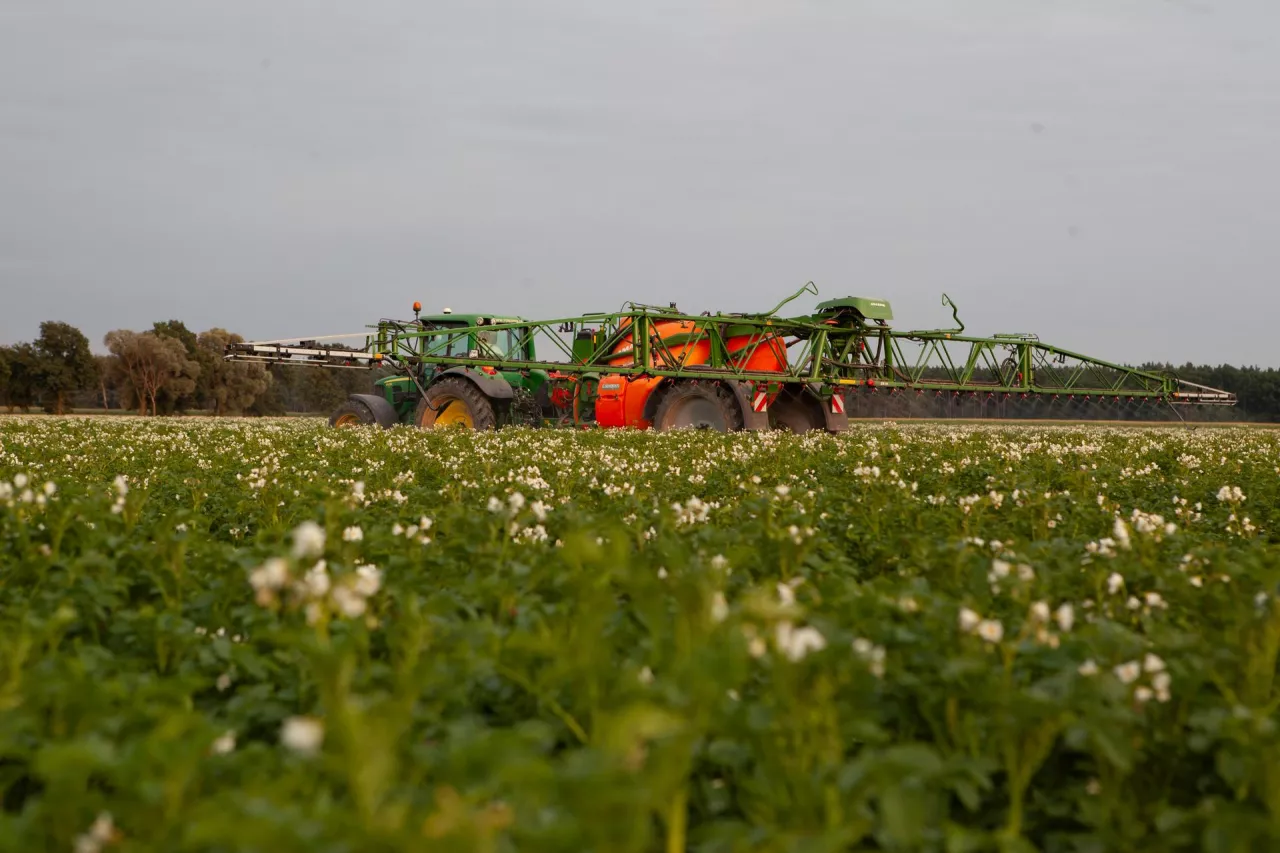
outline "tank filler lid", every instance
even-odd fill
[[[867,319],[888,321],[893,319],[891,307],[887,301],[860,297],[847,297],[825,301],[816,306],[819,313],[835,312],[845,309],[853,309]]]

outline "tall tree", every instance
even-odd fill
[[[33,345],[25,342],[8,347],[5,352],[5,359],[8,364],[10,373],[7,386],[4,392],[4,402],[11,414],[16,406],[26,412],[37,399],[40,385],[39,364],[40,358]]]
[[[60,415],[65,413],[67,396],[73,392],[93,385],[96,379],[97,365],[90,350],[88,340],[78,328],[64,322],[48,321],[40,323],[40,335],[34,346],[38,358],[37,369],[41,390],[46,394],[45,401],[49,410]]]
[[[110,409],[113,396],[117,395],[123,380],[118,359],[109,355],[95,355],[94,358],[98,368],[95,396],[103,409]]]
[[[6,353],[6,348],[0,347],[0,399],[6,398],[11,371]]]
[[[222,358],[228,343],[244,341],[241,336],[219,328],[214,328],[201,333],[198,337],[198,344],[201,352],[202,376],[201,384],[205,395],[205,404],[212,406],[214,415],[239,414],[250,408],[271,384],[272,378],[263,365],[245,362],[228,362]]]
[[[138,400],[140,414],[159,414],[157,400],[163,391],[176,399],[193,391],[200,372],[200,364],[190,357],[182,343],[174,337],[162,336],[152,332],[137,333],[127,330],[115,330],[104,336],[104,343],[118,360],[120,371]]]
[[[201,378],[188,390],[181,390],[171,387],[163,387],[157,395],[158,413],[166,414],[181,413],[204,403],[204,377],[207,373],[208,363],[198,343],[198,336],[188,328],[181,320],[171,319],[163,322],[154,322],[152,331],[155,335],[179,341],[185,350],[188,358],[201,366]]]

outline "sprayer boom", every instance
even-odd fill
[[[660,307],[629,303],[620,311],[535,321],[490,315],[417,316],[411,321],[382,320],[367,334],[360,349],[311,340],[289,345],[281,341],[235,343],[227,348],[226,359],[336,367],[390,367],[403,377],[388,401],[399,407],[395,418],[426,425],[440,414],[431,389],[443,383],[459,401],[470,387],[494,410],[476,413],[472,422],[497,424],[519,408],[527,421],[665,428],[696,425],[709,418],[716,429],[783,427],[841,429],[849,414],[877,411],[870,403],[891,399],[904,403],[907,414],[953,413],[968,400],[989,416],[1023,403],[1070,417],[1079,402],[1112,411],[1133,406],[1233,406],[1237,399],[1232,393],[1179,380],[1173,373],[1138,369],[1046,344],[1033,334],[967,335],[954,302],[944,295],[943,304],[952,310],[954,328],[904,331],[891,328],[892,310],[887,300],[850,297],[819,302],[812,314],[782,318],[775,312],[801,294],[818,292],[811,282],[769,312],[684,314],[673,305]],[[426,409],[406,412],[414,398],[426,401]]]

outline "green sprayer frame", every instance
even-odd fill
[[[684,314],[675,309],[632,304],[620,312],[587,314],[541,321],[497,322],[481,317],[475,326],[432,329],[398,321],[382,320],[363,348],[391,365],[491,368],[502,372],[536,370],[573,374],[712,379],[837,387],[846,385],[953,392],[1146,398],[1177,403],[1235,405],[1235,394],[1182,382],[1174,373],[1143,371],[1043,343],[1031,335],[971,336],[948,330],[894,331],[882,320],[867,320],[849,300],[837,300],[813,315],[782,319],[771,315],[719,314]],[[438,341],[510,330],[513,343],[502,352],[472,351],[467,354],[436,354]],[[773,337],[781,336],[787,344],[788,364],[782,372],[753,372],[741,366],[755,350]],[[674,320],[696,324],[696,332],[677,340],[652,334],[654,323]],[[709,344],[710,356],[703,364],[687,364],[672,350],[684,343],[686,355],[699,343]],[[629,360],[619,365],[617,342],[626,335],[636,341]],[[731,353],[726,341],[748,334],[757,338],[748,350]],[[591,329],[591,347],[576,349],[564,336]],[[564,356],[564,361],[527,355],[550,351]]]
[[[943,295],[955,318],[957,328],[907,331],[890,328],[891,310],[886,301],[861,298],[836,299],[820,303],[812,314],[783,318],[775,312],[804,293],[818,293],[811,281],[768,313],[682,313],[677,308],[628,303],[618,312],[585,314],[539,321],[467,314],[465,324],[443,317],[379,321],[360,349],[335,348],[309,340],[306,349],[274,342],[248,342],[229,346],[226,358],[335,367],[389,367],[411,378],[420,393],[446,369],[565,380],[606,377],[692,379],[740,383],[754,393],[776,394],[788,387],[804,386],[820,399],[851,398],[858,390],[930,393],[937,397],[961,397],[1092,400],[1227,406],[1237,403],[1232,393],[1179,380],[1176,374],[1137,369],[1047,344],[1030,334],[965,335],[953,302]],[[780,370],[753,370],[746,366],[758,348],[786,347],[785,366]],[[689,323],[688,334],[671,335],[672,323]]]

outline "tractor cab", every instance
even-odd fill
[[[526,329],[481,329],[468,333],[426,335],[419,339],[422,356],[474,358],[498,360],[534,360],[532,337]],[[522,318],[475,314],[455,314],[446,310],[445,314],[417,317],[416,323],[425,331],[473,328],[501,324],[513,324],[525,322]]]
[[[470,333],[444,334],[450,329],[467,329],[475,326],[484,319],[479,315],[448,314],[419,317],[416,322],[426,332],[431,333],[411,341],[422,356],[451,357],[478,357],[482,348],[488,356],[492,348],[483,345],[478,339],[481,335]],[[493,338],[493,333],[489,332],[486,337]]]

